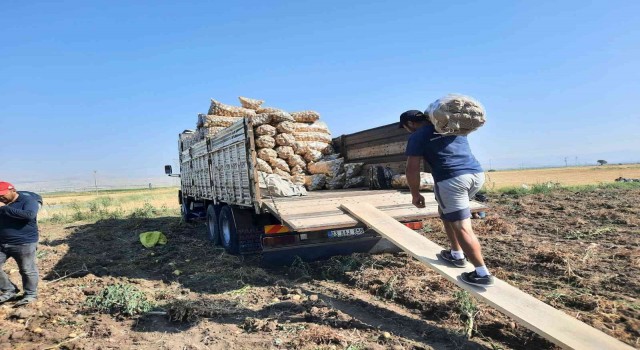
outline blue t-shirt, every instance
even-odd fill
[[[39,208],[37,198],[27,193],[18,192],[19,195],[16,201],[10,204],[0,207],[0,244],[8,244],[17,245],[38,242],[38,236],[37,215]]]
[[[410,137],[407,144],[405,155],[410,156],[422,156],[432,169],[432,173],[435,182],[438,182],[461,175],[479,173],[483,172],[483,169],[472,153],[466,136],[457,136],[453,135],[449,136],[437,134],[433,125],[426,125],[415,131]]]

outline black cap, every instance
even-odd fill
[[[405,124],[409,121],[420,122],[426,121],[426,117],[424,113],[422,111],[416,110],[408,110],[400,115],[400,123],[399,128],[403,128]]]

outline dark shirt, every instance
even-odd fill
[[[39,207],[37,198],[29,193],[25,193],[18,191],[19,196],[16,201],[10,204],[0,207],[0,244],[10,244],[15,245],[31,243],[38,243],[38,237],[37,214]]]
[[[483,169],[472,153],[466,136],[448,136],[435,133],[434,125],[426,125],[412,133],[407,144],[405,154],[408,156],[422,156],[431,168],[435,183],[442,181],[461,175],[479,173],[483,172]]]

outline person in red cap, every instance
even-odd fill
[[[14,299],[18,291],[18,287],[10,281],[8,276],[3,270],[3,266],[8,258],[12,258],[17,262],[22,279],[24,293],[22,297],[14,306],[19,306],[29,304],[37,299],[38,271],[36,263],[36,249],[39,236],[37,222],[37,215],[39,207],[37,195],[30,192],[18,192],[13,185],[7,182],[0,182],[0,304]]]

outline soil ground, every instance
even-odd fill
[[[114,219],[67,224],[48,222],[42,224],[38,260],[42,280],[38,302],[25,308],[12,308],[11,303],[0,306],[0,349],[44,349],[54,347],[65,349],[524,349],[556,349],[551,344],[488,306],[477,303],[443,278],[404,253],[375,255],[357,254],[311,263],[297,262],[291,266],[263,267],[258,256],[234,257],[206,242],[204,223],[184,224],[177,215],[164,217]],[[472,222],[481,241],[488,266],[496,276],[543,301],[634,347],[640,347],[640,188],[593,188],[581,191],[558,189],[536,194],[490,194],[491,210],[485,219]],[[86,305],[87,300],[100,294],[105,287],[124,283],[139,289],[155,305],[153,312],[131,317],[121,313],[100,313]],[[139,233],[156,229],[166,233],[168,244],[148,249],[139,244]],[[444,246],[447,240],[439,220],[427,220],[424,235]],[[15,283],[20,277],[12,260],[4,268]]]

